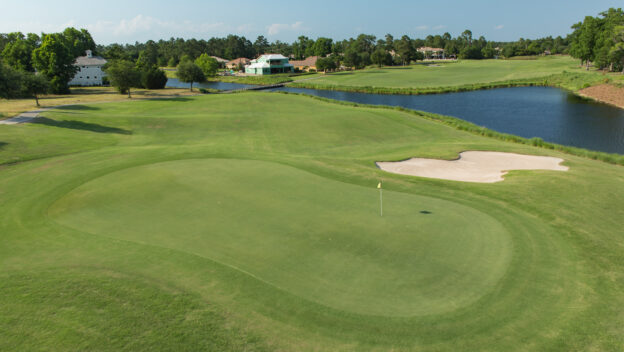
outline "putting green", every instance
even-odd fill
[[[54,203],[49,210],[50,216],[61,224],[89,233],[173,249],[201,256],[237,269],[278,288],[314,302],[353,313],[387,316],[414,316],[448,312],[471,304],[490,291],[504,274],[512,257],[512,239],[506,228],[491,216],[467,206],[439,199],[396,192],[384,192],[384,217],[379,217],[379,195],[377,190],[331,180],[282,164],[260,161],[225,159],[198,159],[166,162],[129,168],[96,178],[76,188]]]

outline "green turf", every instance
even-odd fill
[[[442,200],[394,192],[386,192],[386,217],[374,216],[379,210],[376,189],[343,184],[275,163],[226,159],[207,159],[153,164],[109,174],[79,187],[57,202],[50,210],[52,217],[63,224],[96,234],[162,246],[200,255],[237,268],[272,285],[313,301],[350,312],[388,316],[414,316],[449,311],[473,302],[486,293],[505,271],[511,254],[511,242],[507,230],[493,218],[468,207]],[[366,260],[370,256],[377,257],[374,261]],[[153,189],[168,190],[162,194]],[[432,214],[420,214],[425,209]]]
[[[0,350],[22,350],[407,351],[420,350],[449,351],[620,350],[624,342],[624,242],[622,229],[624,189],[623,167],[551,151],[474,135],[397,110],[340,105],[300,96],[255,92],[242,94],[198,96],[174,100],[101,104],[46,112],[44,123],[0,126],[0,276]],[[375,168],[374,160],[400,160],[413,156],[453,158],[462,150],[496,150],[563,157],[571,171],[511,171],[504,182],[492,184],[466,183],[393,175]],[[377,183],[384,179],[384,217],[379,216]]]
[[[370,68],[363,70],[333,73],[310,80],[304,83],[322,86],[411,88],[425,88],[452,87],[497,82],[520,80],[546,76],[560,73],[566,70],[571,71],[575,70],[581,71],[578,67],[578,61],[566,56],[554,56],[532,60],[464,60],[456,62],[428,64],[424,63],[403,67]]]

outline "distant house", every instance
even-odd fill
[[[293,66],[296,71],[304,71],[308,72],[311,70],[317,71],[316,63],[319,57],[317,56],[312,56],[302,60],[293,60],[289,62]]]
[[[221,67],[225,67],[225,66],[228,62],[228,60],[215,56],[210,56],[213,58],[218,62],[220,68]]]
[[[282,73],[287,73],[294,72],[294,68],[292,64],[289,63],[289,59],[280,54],[264,54],[258,58],[251,61],[249,65],[245,66],[245,73],[249,74],[264,75]]]
[[[91,50],[86,50],[86,56],[77,57],[74,66],[78,67],[78,71],[69,83],[70,86],[101,86],[103,83],[102,78],[106,75],[102,68],[108,62],[104,58],[97,56],[93,56]]]
[[[226,67],[227,69],[236,70],[240,67],[238,66],[244,66],[249,64],[251,60],[247,59],[248,58],[240,57],[242,58],[237,58],[226,63]]]
[[[423,53],[425,59],[445,59],[444,49],[440,48],[425,47],[421,47],[417,49],[417,51]]]

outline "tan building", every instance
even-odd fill
[[[251,59],[243,58],[242,57],[227,62],[226,64],[226,68],[229,69],[234,70],[238,70],[240,66],[241,67],[245,67],[246,65],[250,64]]]
[[[221,67],[225,67],[228,62],[228,60],[215,56],[210,56],[213,58],[218,62],[220,68]]]
[[[312,56],[302,60],[291,60],[290,63],[294,66],[295,70],[300,71],[304,71],[308,72],[311,70],[317,71],[316,63],[319,57],[317,56]]]

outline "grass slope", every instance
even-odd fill
[[[141,101],[95,105],[45,112],[46,123],[0,126],[0,235],[0,350],[271,350],[294,351],[618,350],[624,342],[624,270],[621,220],[624,216],[624,173],[621,166],[474,135],[399,110],[341,105],[300,96],[256,92],[243,94],[198,96],[166,101]],[[512,171],[501,184],[475,184],[392,175],[375,168],[374,160],[399,160],[413,156],[454,158],[461,150],[495,150],[563,157],[571,171]],[[376,183],[384,179],[385,215],[379,218]]]
[[[610,82],[616,84],[623,78],[618,74],[605,74],[594,71],[586,71],[578,66],[577,60],[565,56],[538,57],[530,60],[464,60],[456,62],[411,65],[406,67],[395,67],[373,68],[362,70],[321,75],[309,80],[296,81],[288,85],[295,87],[350,91],[385,94],[426,94],[452,92],[515,86],[534,85],[555,86],[574,91],[593,85]]]
[[[559,57],[550,57],[534,60],[462,60],[457,62],[413,65],[402,67],[371,68],[366,70],[342,72],[325,75],[313,80],[315,84],[354,86],[368,86],[402,88],[427,88],[457,86],[480,83],[515,80],[546,76],[575,68],[578,64],[577,60],[564,56]]]

